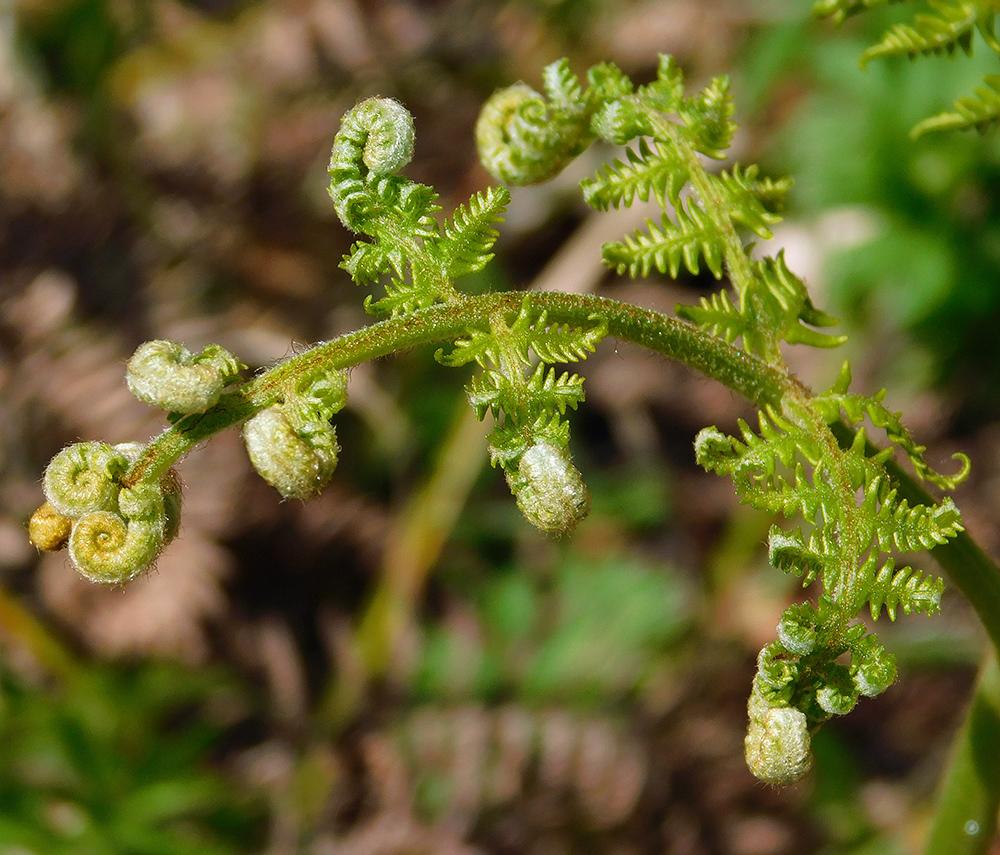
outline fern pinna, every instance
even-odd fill
[[[751,770],[763,780],[780,785],[798,779],[810,766],[809,732],[831,716],[848,712],[861,695],[878,695],[896,679],[894,659],[856,618],[867,605],[874,619],[884,610],[894,620],[898,611],[930,613],[938,609],[943,583],[907,566],[896,568],[894,553],[927,550],[961,531],[961,518],[950,498],[933,507],[912,507],[899,497],[883,465],[892,450],[872,451],[867,442],[866,421],[909,459],[918,477],[949,490],[967,475],[968,461],[963,456],[958,474],[946,478],[930,468],[915,442],[879,394],[872,399],[849,391],[850,373],[847,364],[831,390],[815,396],[790,374],[779,351],[782,342],[834,348],[845,340],[822,331],[836,322],[813,305],[801,280],[790,271],[783,256],[753,259],[739,233],[769,239],[788,183],[760,179],[755,166],[710,173],[702,158],[723,159],[733,133],[733,106],[726,77],[715,78],[699,94],[685,95],[681,73],[671,58],[663,57],[655,81],[638,89],[608,65],[591,69],[586,90],[562,62],[545,74],[545,98],[521,84],[496,96],[483,112],[478,132],[484,164],[505,180],[529,182],[554,167],[533,164],[540,135],[564,128],[578,137],[554,147],[557,152],[574,151],[596,137],[616,144],[635,143],[624,156],[582,183],[585,201],[600,210],[652,197],[665,209],[659,222],[603,249],[605,261],[620,272],[644,276],[653,270],[675,277],[682,268],[697,274],[703,265],[733,288],[702,299],[697,306],[678,306],[678,314],[715,336],[734,342],[783,374],[781,402],[764,406],[756,431],[741,421],[739,437],[729,437],[712,426],[699,433],[694,447],[701,466],[732,477],[741,500],[758,508],[804,520],[809,530],[772,528],[769,555],[774,566],[820,588],[817,603],[789,607],[778,626],[778,638],[761,652],[750,702],[746,755]],[[839,445],[831,426],[858,426],[849,445]],[[591,117],[587,125],[564,117]]]
[[[837,322],[818,309],[781,254],[753,258],[743,236],[768,240],[790,183],[762,178],[754,165],[710,172],[704,161],[724,159],[735,129],[729,82],[722,76],[688,96],[679,66],[663,56],[655,80],[637,88],[615,65],[595,65],[582,83],[562,60],[544,70],[544,96],[522,83],[497,93],[483,108],[476,131],[482,162],[503,183],[531,183],[551,177],[596,140],[633,147],[582,184],[585,201],[601,210],[652,198],[665,210],[657,223],[602,248],[608,266],[633,276],[706,269],[731,287],[677,310],[683,321],[605,298],[555,293],[465,294],[455,281],[488,263],[510,193],[502,185],[481,191],[442,223],[434,190],[397,174],[413,153],[414,123],[402,104],[383,98],[364,100],[344,117],[330,160],[330,194],[343,225],[362,235],[341,263],[359,285],[384,284],[384,296],[364,300],[378,322],[313,347],[247,380],[237,357],[213,344],[198,354],[164,341],[143,345],[128,364],[128,385],[140,399],[166,410],[170,427],[147,444],[77,443],[55,457],[44,475],[46,502],[31,520],[30,537],[42,549],[69,547],[71,559],[90,579],[119,585],[146,571],[178,531],[181,493],[172,464],[218,431],[241,424],[250,460],[260,474],[286,498],[309,498],[333,477],[340,449],[332,419],[346,403],[349,367],[416,345],[436,343],[441,364],[479,367],[466,390],[478,418],[493,417],[490,451],[528,521],[547,533],[566,534],[587,514],[590,496],[571,458],[567,413],[585,398],[581,376],[553,366],[583,360],[606,334],[678,359],[729,386],[762,407],[757,428],[742,423],[737,438],[707,427],[694,442],[697,459],[708,470],[730,475],[743,502],[801,521],[797,526],[770,532],[769,555],[774,566],[819,589],[815,604],[794,605],[781,617],[776,639],[762,650],[750,700],[746,753],[751,770],[766,782],[789,783],[810,767],[809,734],[827,718],[847,712],[861,695],[877,695],[895,680],[895,661],[857,619],[866,606],[874,616],[937,610],[943,583],[897,562],[898,554],[933,548],[961,531],[961,518],[951,500],[920,506],[901,498],[887,458],[899,449],[919,478],[948,491],[967,474],[967,459],[952,478],[937,474],[884,399],[851,392],[847,366],[831,389],[814,395],[789,372],[781,354],[784,343],[836,348],[845,338],[825,331]],[[890,447],[880,452],[868,442],[868,429],[882,432]]]
[[[911,59],[924,56],[939,55],[955,56],[959,51],[968,56],[972,54],[977,33],[987,47],[1000,55],[1000,44],[995,31],[995,21],[998,8],[995,0],[926,0],[927,11],[915,13],[909,23],[898,23],[884,33],[878,42],[864,51],[860,59],[862,67],[873,59],[894,56],[906,56]],[[927,132],[960,129],[976,129],[982,133],[1000,121],[1000,75],[988,74],[983,77],[983,86],[975,88],[972,95],[963,95],[956,99],[951,110],[928,117],[912,128],[911,135],[916,138]],[[846,18],[870,8],[891,3],[911,2],[911,0],[816,0],[813,12],[820,17],[829,17],[839,24]]]

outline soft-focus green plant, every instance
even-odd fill
[[[188,853],[210,855],[244,852],[260,837],[264,807],[209,765],[208,759],[226,730],[225,722],[203,714],[207,706],[243,705],[232,682],[216,669],[196,674],[175,666],[145,663],[141,666],[109,665],[75,670],[69,681],[42,688],[5,669],[0,679],[0,847],[10,852],[160,855]]]
[[[793,19],[762,30],[741,65],[740,79],[750,101],[760,97],[773,110],[790,85],[803,89],[791,120],[768,134],[766,162],[779,162],[795,175],[794,220],[809,224],[823,263],[823,286],[830,308],[852,328],[887,338],[898,357],[879,366],[883,383],[941,387],[958,410],[955,421],[958,431],[969,431],[1000,413],[1000,358],[993,331],[1000,316],[1000,290],[995,287],[1000,231],[996,189],[1000,175],[1000,159],[993,134],[963,133],[928,133],[907,141],[908,130],[961,89],[996,66],[996,55],[979,49],[970,57],[886,57],[859,70],[856,57],[907,6],[901,5],[854,16],[840,29]]]
[[[979,611],[992,637],[1000,642],[1000,601],[994,568],[980,555],[971,561],[959,513],[951,498],[931,499],[917,482],[947,493],[967,475],[970,462],[961,454],[951,476],[934,471],[881,392],[868,396],[853,390],[846,362],[832,388],[814,394],[786,365],[782,348],[795,344],[834,349],[845,339],[825,332],[837,322],[818,309],[783,257],[751,254],[754,241],[770,239],[789,182],[765,179],[752,164],[714,172],[707,164],[724,159],[736,129],[729,79],[719,76],[691,95],[673,59],[662,56],[654,81],[637,88],[615,65],[596,65],[581,82],[563,60],[544,69],[544,95],[521,83],[499,92],[483,107],[476,133],[483,165],[499,180],[519,185],[551,178],[596,140],[633,147],[582,184],[584,199],[600,211],[654,199],[664,211],[659,221],[602,248],[607,265],[631,276],[706,269],[731,287],[677,310],[681,320],[608,299],[557,293],[463,293],[454,283],[488,264],[509,194],[503,185],[483,190],[441,223],[435,191],[398,174],[413,152],[414,125],[405,107],[390,99],[368,99],[345,115],[330,158],[330,194],[343,225],[362,235],[341,264],[362,286],[384,282],[385,296],[364,303],[381,321],[306,351],[244,382],[236,358],[214,346],[197,356],[169,342],[144,345],[129,364],[129,388],[170,412],[171,427],[142,449],[83,442],[59,453],[45,474],[46,503],[32,524],[33,541],[49,549],[69,543],[71,558],[90,579],[121,584],[148,570],[176,531],[180,499],[171,467],[180,457],[221,430],[242,424],[251,462],[285,497],[305,497],[321,490],[333,474],[339,450],[331,419],[344,405],[346,368],[420,344],[441,343],[436,359],[448,367],[479,366],[466,391],[477,416],[494,418],[488,445],[526,519],[546,533],[568,535],[589,511],[590,497],[571,456],[567,412],[584,399],[583,379],[552,366],[584,359],[605,335],[636,343],[686,363],[748,398],[761,409],[755,427],[741,421],[737,437],[708,426],[697,435],[694,452],[702,467],[731,477],[742,502],[795,521],[770,530],[770,561],[817,590],[816,601],[792,605],[783,615],[775,639],[761,651],[748,705],[747,763],[768,784],[789,784],[809,770],[811,734],[826,721],[888,688],[896,679],[895,660],[860,618],[938,610],[943,580],[897,562],[900,553],[968,550],[946,567]],[[891,459],[897,451],[914,475],[908,475]],[[869,431],[885,441],[883,450],[869,444]]]
[[[953,55],[960,51],[970,56],[977,34],[994,53],[1000,54],[1000,45],[995,32],[995,19],[998,9],[994,0],[929,0],[919,5],[926,11],[916,12],[907,22],[894,25],[884,33],[878,42],[865,50],[860,58],[863,66],[873,59],[901,55],[911,58],[932,55]],[[930,131],[962,129],[986,130],[1000,119],[1000,75],[988,74],[983,77],[983,86],[976,88],[974,94],[957,98],[950,112],[946,111],[922,120],[912,128],[911,134],[916,138]],[[870,8],[907,0],[816,0],[814,10],[818,16],[829,17],[839,23],[848,17]]]

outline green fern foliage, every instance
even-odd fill
[[[583,379],[566,371],[559,375],[549,364],[581,361],[591,353],[605,333],[604,323],[595,317],[592,327],[581,329],[549,323],[545,313],[534,313],[526,300],[513,320],[496,316],[488,329],[472,329],[467,336],[457,340],[450,352],[439,351],[435,357],[443,364],[456,367],[475,362],[485,370],[467,386],[468,395],[479,419],[490,413],[498,420],[490,439],[493,464],[508,467],[516,463],[531,445],[543,442],[568,450],[568,426],[562,418],[568,408],[574,409],[584,398]]]
[[[696,276],[704,266],[717,279],[729,278],[738,295],[736,301],[721,293],[702,300],[699,306],[677,308],[681,316],[730,341],[741,340],[746,350],[768,358],[775,357],[780,340],[832,348],[844,338],[825,334],[816,329],[837,323],[813,307],[801,282],[788,269],[782,257],[752,263],[736,236],[739,231],[769,240],[791,182],[761,178],[757,166],[737,166],[717,174],[706,169],[702,158],[724,158],[734,132],[734,107],[728,79],[718,76],[699,92],[686,96],[682,72],[671,57],[661,57],[655,82],[634,89],[619,72],[598,67],[620,85],[602,90],[563,86],[561,100],[549,99],[548,113],[572,112],[576,117],[590,116],[586,132],[575,129],[572,147],[567,139],[558,148],[576,151],[585,141],[600,138],[618,145],[633,143],[625,155],[581,183],[585,201],[601,211],[652,198],[665,210],[657,223],[648,218],[644,228],[603,248],[604,261],[621,274],[644,277],[655,271],[677,278],[683,270]],[[521,144],[509,121],[501,119],[500,107],[523,102],[541,110],[545,100],[523,83],[497,93],[480,118],[481,158],[496,177],[521,184],[536,179],[528,165],[536,153]],[[546,74],[564,78],[565,66],[559,64]],[[524,167],[515,174],[508,167],[516,161]],[[548,175],[553,164],[537,167]],[[598,107],[597,98],[608,99]]]
[[[563,535],[572,529],[589,508],[589,496],[577,471],[570,461],[568,422],[564,419],[567,409],[574,409],[584,400],[583,379],[575,373],[557,373],[549,364],[585,360],[606,332],[605,321],[595,317],[590,325],[582,329],[549,322],[545,312],[534,312],[526,298],[513,320],[497,314],[486,328],[470,330],[467,336],[459,338],[450,352],[439,351],[435,357],[443,364],[456,367],[475,362],[484,370],[467,385],[467,394],[479,420],[491,413],[496,422],[490,436],[491,463],[502,466],[521,510],[540,530]]]
[[[722,277],[724,248],[710,217],[698,203],[689,200],[686,206],[679,202],[675,210],[676,223],[663,213],[660,227],[647,218],[645,231],[638,231],[623,241],[606,244],[603,259],[620,273],[627,273],[632,277],[646,277],[654,269],[676,278],[682,266],[693,274],[698,274],[701,259],[718,280]]]
[[[968,472],[964,461],[958,476],[941,477],[922,459],[923,448],[915,443],[883,401],[884,392],[872,398],[846,392],[851,376],[846,365],[833,389],[803,403],[786,406],[785,413],[761,412],[757,431],[741,420],[739,437],[727,436],[713,427],[701,431],[696,442],[696,456],[702,467],[730,476],[742,501],[760,509],[806,520],[812,530],[771,528],[768,558],[774,567],[801,579],[803,586],[819,585],[818,606],[796,605],[787,609],[778,628],[778,638],[762,651],[750,703],[751,724],[747,745],[747,761],[761,778],[781,783],[789,780],[788,753],[769,752],[763,733],[789,719],[778,716],[777,710],[792,709],[804,716],[803,725],[811,729],[833,715],[850,711],[859,695],[876,695],[895,680],[895,665],[888,653],[854,621],[866,606],[875,620],[884,611],[894,621],[898,613],[931,614],[939,609],[944,580],[908,566],[897,566],[895,554],[917,552],[942,544],[962,530],[961,516],[950,497],[933,506],[911,506],[892,486],[883,466],[892,449],[872,452],[863,425],[847,449],[825,440],[811,419],[834,421],[844,417],[856,424],[866,418],[912,461],[918,474],[948,489]],[[846,668],[835,660],[847,653],[851,665]],[[793,766],[798,771],[806,764],[801,757]]]
[[[1000,75],[986,75],[983,80],[984,85],[975,89],[973,96],[962,96],[955,101],[951,112],[944,112],[921,121],[911,131],[911,136],[915,138],[932,131],[962,130],[974,129],[982,134],[994,127],[1000,119]]]
[[[959,48],[967,55],[971,53],[973,37],[978,27],[987,38],[992,38],[992,26],[994,11],[978,2],[955,2],[951,0],[928,0],[935,14],[917,14],[911,24],[898,24],[885,33],[881,40],[863,53],[860,61],[863,67],[873,58],[903,54],[912,58],[920,55],[945,53],[951,55]]]
[[[493,257],[491,250],[498,235],[494,225],[501,222],[510,196],[504,187],[493,187],[474,195],[467,205],[462,205],[440,226],[435,216],[440,210],[434,190],[395,174],[412,155],[412,119],[404,107],[389,99],[373,98],[363,102],[345,115],[331,154],[329,191],[343,225],[372,239],[355,243],[341,265],[359,285],[372,285],[388,275],[383,299],[366,298],[365,307],[373,313],[397,316],[439,303],[461,299],[453,284],[456,278],[482,269]]]
[[[644,87],[620,86],[599,106],[600,92],[573,84],[563,63],[549,68],[545,76],[548,101],[522,83],[498,93],[480,118],[483,163],[501,180],[526,182],[557,167],[553,162],[536,162],[534,148],[520,145],[516,115],[529,107],[539,116],[575,116],[572,128],[555,120],[547,131],[571,135],[554,145],[561,157],[597,138],[628,147],[626,154],[581,183],[585,200],[600,211],[653,198],[664,212],[633,234],[603,246],[604,259],[615,271],[632,276],[698,274],[703,266],[728,287],[701,298],[696,306],[677,306],[677,314],[708,335],[734,344],[783,374],[782,402],[763,407],[755,428],[740,420],[738,436],[728,436],[712,426],[701,431],[695,442],[696,459],[705,469],[730,476],[742,503],[806,523],[788,532],[774,526],[769,538],[770,563],[818,590],[816,604],[793,605],[784,613],[774,641],[762,650],[748,707],[747,762],[762,780],[784,785],[810,768],[809,733],[829,718],[849,712],[861,696],[877,695],[895,681],[895,661],[857,619],[866,606],[872,615],[929,614],[939,609],[943,580],[897,562],[897,556],[939,546],[962,531],[961,517],[949,497],[932,506],[914,506],[900,497],[885,464],[897,449],[920,477],[942,490],[951,490],[968,474],[968,460],[960,454],[957,474],[940,474],[924,459],[924,451],[885,403],[885,391],[869,397],[852,391],[848,364],[830,390],[815,396],[790,375],[779,346],[783,343],[836,348],[846,338],[825,332],[838,322],[813,305],[803,281],[791,271],[782,252],[761,258],[751,253],[753,239],[770,239],[790,183],[762,178],[754,165],[716,172],[705,169],[705,158],[724,158],[733,134],[733,106],[728,80],[716,77],[701,92],[685,95],[683,74],[671,58],[662,57],[656,80]],[[577,400],[577,378],[537,372],[528,380],[493,367],[469,388],[478,413],[505,414],[493,436],[494,462],[526,457],[532,441],[519,438],[526,423],[547,442],[566,442],[560,415]],[[992,6],[934,1],[937,16],[919,16],[913,28],[898,28],[870,55],[966,51],[975,28],[991,37]],[[497,327],[456,347],[458,362],[488,354],[493,366],[503,366]],[[828,0],[817,10],[840,19],[879,3],[875,0]],[[513,390],[529,386],[548,414],[521,406]],[[888,447],[878,451],[868,442],[868,430],[885,437]],[[526,360],[529,347],[522,337],[516,353]],[[838,443],[837,434],[853,437],[845,448]]]
[[[990,49],[1000,55],[1000,44],[995,31],[995,22],[998,6],[993,0],[927,0],[932,13],[916,13],[909,23],[900,23],[886,31],[878,42],[863,52],[860,61],[862,68],[873,59],[904,54],[911,59],[923,56],[940,55],[953,56],[959,51],[971,56],[977,31]],[[911,129],[913,139],[929,132],[974,129],[982,133],[994,126],[1000,118],[1000,75],[985,75],[982,86],[975,89],[974,94],[958,97],[951,111],[944,111],[921,121]],[[847,16],[881,4],[887,0],[818,0],[812,8],[818,17],[830,17],[838,24]]]

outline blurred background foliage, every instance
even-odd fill
[[[860,16],[839,29],[810,20],[809,2],[720,0],[155,0],[5,0],[0,18],[0,853],[250,853],[324,855],[651,853],[891,853],[911,851],[922,830],[938,772],[982,644],[964,601],[948,595],[942,616],[879,629],[901,662],[901,683],[818,735],[816,772],[790,790],[763,789],[742,765],[745,706],[755,659],[795,587],[767,566],[762,546],[771,521],[736,504],[729,484],[695,470],[690,441],[704,424],[731,428],[749,409],[727,392],[655,357],[606,341],[586,366],[588,400],[573,420],[575,456],[594,493],[594,513],[571,542],[545,540],[521,520],[502,480],[486,464],[484,427],[471,418],[459,376],[418,351],[352,371],[348,408],[337,417],[343,457],[335,482],[315,501],[284,503],[251,471],[237,435],[221,436],[180,464],[186,485],[184,529],[152,574],[120,592],[79,581],[62,556],[40,556],[25,542],[24,521],[40,501],[39,475],[53,453],[77,438],[132,442],[158,433],[164,420],[127,394],[123,362],[139,342],[153,337],[224,345],[259,370],[305,346],[368,323],[356,290],[336,265],[350,244],[325,193],[325,167],[341,113],[369,93],[396,96],[416,115],[417,152],[407,174],[438,187],[446,211],[488,180],[476,161],[471,132],[479,106],[496,87],[521,79],[537,84],[543,65],[566,54],[576,70],[611,59],[640,81],[654,75],[657,52],[673,53],[694,83],[728,71],[737,90],[740,159],[796,179],[779,240],[823,307],[844,318],[857,384],[871,391],[883,386],[939,460],[959,446],[973,455],[974,475],[959,498],[972,533],[991,551],[1000,548],[1000,353],[992,335],[1000,308],[1000,159],[996,137],[950,134],[909,141],[909,127],[979,81],[982,58],[874,63],[862,73],[856,60],[899,10]],[[574,186],[607,150],[547,186],[517,190],[493,265],[469,287],[589,289],[663,310],[717,285],[709,279],[628,283],[600,268],[598,245],[629,230],[646,212],[587,213]],[[789,352],[806,383],[831,383],[840,361]]]

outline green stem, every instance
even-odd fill
[[[996,835],[997,815],[1000,804],[1000,669],[995,655],[989,654],[984,660],[968,712],[953,745],[948,768],[939,786],[936,808],[925,847],[925,855],[983,855],[991,850]]]
[[[518,313],[526,297],[536,311],[545,311],[550,323],[588,325],[598,316],[606,321],[609,335],[623,341],[636,343],[680,362],[720,382],[756,404],[777,404],[794,381],[779,369],[691,325],[650,310],[604,298],[556,292],[507,292],[470,297],[453,303],[438,305],[401,317],[382,321],[315,347],[283,363],[223,396],[215,407],[206,413],[181,419],[152,442],[124,480],[125,487],[147,480],[157,482],[176,461],[219,431],[237,425],[259,411],[280,402],[301,378],[349,367],[411,347],[451,341],[476,325],[488,329],[490,317],[497,312]]]

